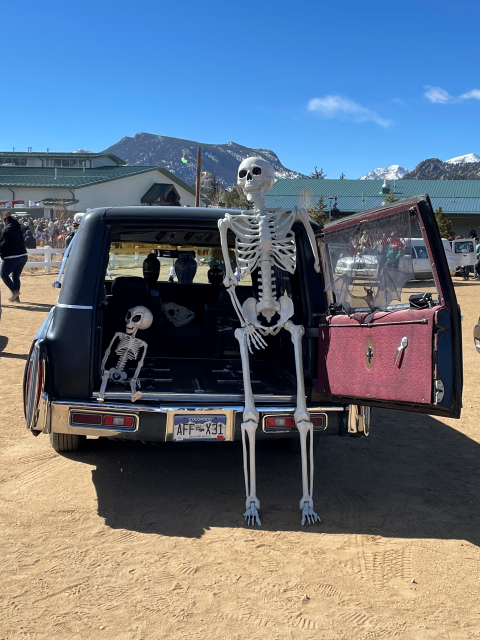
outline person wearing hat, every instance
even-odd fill
[[[28,256],[21,227],[17,220],[12,216],[10,211],[6,210],[3,215],[4,228],[0,233],[0,256],[2,260],[0,271],[0,276],[2,280],[11,292],[9,301],[16,302],[20,302],[19,296],[20,288],[20,276],[24,267],[28,260]]]

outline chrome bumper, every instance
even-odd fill
[[[44,434],[49,432],[81,435],[95,437],[120,437],[130,440],[166,441],[167,437],[167,419],[171,412],[176,410],[203,411],[208,410],[217,411],[221,410],[233,412],[234,424],[233,440],[240,439],[243,405],[231,406],[192,406],[187,405],[169,406],[127,405],[108,402],[101,405],[97,402],[82,402],[65,400],[48,402],[47,418],[43,430]],[[93,426],[71,425],[71,411],[104,414],[113,414],[119,416],[134,416],[134,425],[130,428],[110,426],[97,427]],[[324,435],[338,435],[345,410],[343,406],[312,406],[308,408],[310,412],[327,414],[327,426],[320,432]],[[296,406],[277,406],[258,404],[257,409],[260,414],[260,425],[264,415],[287,414],[293,415]],[[289,437],[293,431],[275,434],[265,433],[260,427],[257,432],[257,439],[270,439],[278,437]]]

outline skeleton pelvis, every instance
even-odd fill
[[[262,327],[257,318],[261,314],[270,322],[271,318],[278,313],[280,317],[277,323],[269,329],[283,326],[294,314],[294,306],[292,300],[286,295],[282,295],[278,301],[273,299],[271,303],[263,301],[258,301],[254,298],[248,298],[244,303],[242,309],[244,318],[256,327]]]
[[[115,368],[111,368],[109,371],[109,377],[111,381],[121,384],[125,384],[127,379],[127,373],[124,371],[119,371],[119,370]]]

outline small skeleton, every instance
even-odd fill
[[[126,324],[126,333],[120,332],[116,332],[105,353],[101,364],[102,374],[102,382],[98,398],[98,402],[104,403],[105,391],[108,380],[120,384],[130,384],[132,396],[131,400],[134,402],[143,396],[139,390],[141,384],[139,378],[140,371],[143,366],[147,350],[147,343],[135,337],[138,331],[148,329],[151,325],[153,321],[153,316],[149,309],[143,306],[137,306],[128,310],[125,320]],[[134,361],[138,359],[141,348],[144,350],[134,375],[129,382],[125,370],[128,361]],[[107,370],[105,367],[113,346],[117,338],[120,340],[114,352],[120,357],[116,366]]]
[[[250,377],[249,351],[266,347],[265,335],[275,335],[283,328],[289,331],[294,348],[297,380],[297,405],[294,415],[295,423],[300,435],[301,450],[303,495],[299,505],[302,512],[302,524],[321,521],[313,508],[313,428],[306,405],[301,342],[305,327],[293,323],[290,319],[294,313],[293,301],[285,294],[277,297],[273,268],[274,266],[293,274],[296,267],[296,254],[295,237],[292,227],[295,221],[300,220],[305,227],[315,258],[314,269],[320,271],[315,238],[305,209],[279,210],[269,214],[263,196],[275,183],[274,168],[260,157],[246,158],[240,165],[237,183],[243,190],[248,201],[254,204],[254,210],[235,215],[227,214],[219,222],[221,244],[226,272],[224,281],[241,324],[235,332],[240,347],[245,395],[245,405],[243,414],[242,435],[245,484],[247,496],[245,518],[248,524],[261,524],[258,512],[261,504],[256,496],[255,435],[260,415],[255,407]],[[236,294],[235,287],[239,281],[258,269],[259,300],[250,297],[241,306]],[[228,252],[227,234],[229,229],[235,234],[237,270],[233,273]],[[307,435],[310,434],[310,449],[309,453],[310,473],[308,478]],[[248,435],[250,466],[248,462],[246,439]],[[264,317],[267,325],[259,323],[259,316]]]

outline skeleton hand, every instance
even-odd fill
[[[264,339],[254,326],[252,323],[246,322],[244,326],[245,336],[246,342],[249,350],[253,355],[253,351],[252,347],[258,349],[264,348],[268,345]]]
[[[228,275],[224,278],[223,283],[226,288],[233,287],[231,286],[235,287],[238,283],[238,279],[233,276],[231,276],[229,277]]]

